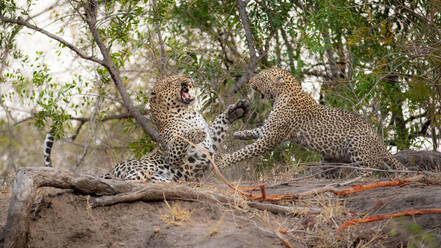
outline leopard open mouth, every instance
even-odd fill
[[[190,104],[194,99],[194,96],[191,95],[190,90],[192,87],[192,85],[185,82],[181,83],[181,89],[180,93],[181,101],[186,104]]]

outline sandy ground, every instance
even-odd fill
[[[357,225],[342,231],[337,231],[338,227],[348,219],[374,215],[394,213],[411,209],[441,208],[441,186],[413,183],[399,187],[379,188],[342,197],[336,197],[332,194],[326,193],[291,202],[282,202],[278,204],[323,208],[322,214],[299,213],[288,215],[279,215],[244,207],[239,200],[237,204],[228,205],[214,204],[200,201],[134,202],[90,209],[88,202],[88,196],[76,194],[70,191],[50,189],[42,190],[43,199],[32,218],[28,246],[33,247],[229,247],[290,247],[282,244],[282,238],[295,247],[402,247],[411,244],[415,247],[441,247],[441,214],[404,217],[389,220]],[[267,188],[267,194],[296,193],[325,186],[336,180],[310,179]],[[0,194],[0,234],[5,225],[10,195],[7,191]],[[224,185],[214,183],[208,186],[225,189]],[[3,243],[4,237],[0,235],[0,247]]]

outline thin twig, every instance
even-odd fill
[[[317,176],[332,170],[334,170],[337,168],[331,168],[306,176],[299,177],[286,181],[277,183],[265,186],[267,188],[271,188],[283,185],[287,185],[294,182],[310,178]],[[259,186],[249,186],[247,187],[242,187],[241,190],[244,191],[253,191],[259,189]]]
[[[359,176],[355,178],[353,178],[344,182],[341,182],[333,183],[326,186],[338,186],[336,187],[345,186],[351,184],[354,182],[359,180],[363,178],[363,176]]]
[[[330,191],[334,192],[338,190],[334,187],[326,187],[315,189],[309,191],[296,194],[289,194],[269,195],[265,195],[265,197],[262,195],[258,195],[245,192],[237,187],[235,187],[230,183],[228,181],[221,173],[209,152],[204,149],[200,148],[200,147],[184,137],[177,134],[173,134],[177,137],[182,139],[194,147],[199,151],[206,155],[213,167],[216,173],[223,182],[230,188],[249,199],[254,200],[266,200],[270,201],[291,200],[296,199],[300,197],[308,196]]]
[[[294,246],[286,239],[281,235],[282,233],[278,230],[277,230],[274,232],[276,235],[281,241],[285,248],[294,248]]]
[[[87,155],[89,146],[92,141],[92,139],[96,137],[97,133],[97,124],[96,126],[97,113],[103,100],[103,96],[99,96],[96,100],[95,106],[90,118],[86,134],[86,141],[83,147],[83,151],[73,168],[75,170],[80,166],[86,156]],[[99,83],[98,87],[98,91],[102,91],[101,90],[103,86],[103,82],[98,78],[97,80]],[[82,126],[81,124],[80,127]]]
[[[358,163],[348,163],[350,164],[342,163],[328,163],[326,164],[312,164],[313,166],[325,168],[330,168],[328,167],[335,168],[345,168],[357,170],[372,171],[382,172],[397,173],[418,173],[419,171],[404,170],[400,170],[390,169],[391,170],[373,168],[369,167],[364,167],[352,166],[351,164],[357,165],[356,164]]]

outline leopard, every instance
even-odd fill
[[[228,106],[224,112],[217,116],[210,126],[201,114],[195,109],[195,88],[192,78],[186,75],[174,75],[156,82],[149,94],[149,103],[152,120],[158,130],[159,136],[155,149],[139,159],[130,159],[116,164],[110,172],[105,177],[111,179],[132,180],[150,182],[198,181],[210,167],[209,157],[219,150],[229,128],[233,122],[242,118],[247,115],[249,108],[249,100],[241,99],[235,103]],[[45,157],[45,162],[51,159]],[[190,143],[196,144],[197,148]]]
[[[355,113],[336,108],[318,104],[309,94],[304,91],[294,76],[285,70],[276,67],[263,70],[252,77],[249,81],[250,88],[272,103],[272,109],[262,126],[252,129],[233,132],[233,138],[241,140],[253,140],[254,142],[234,152],[227,154],[216,154],[215,159],[218,166],[224,168],[244,160],[264,154],[282,143],[292,142],[306,149],[319,153],[322,159],[321,163],[349,163],[357,166],[376,167],[387,169],[405,169],[403,165],[395,159],[385,146],[383,140],[371,125],[367,123],[363,117]]]

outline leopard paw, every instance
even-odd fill
[[[242,118],[248,114],[249,110],[249,101],[246,99],[240,99],[239,101],[234,104],[229,106],[227,110],[227,118],[230,123],[234,122],[234,121]]]

